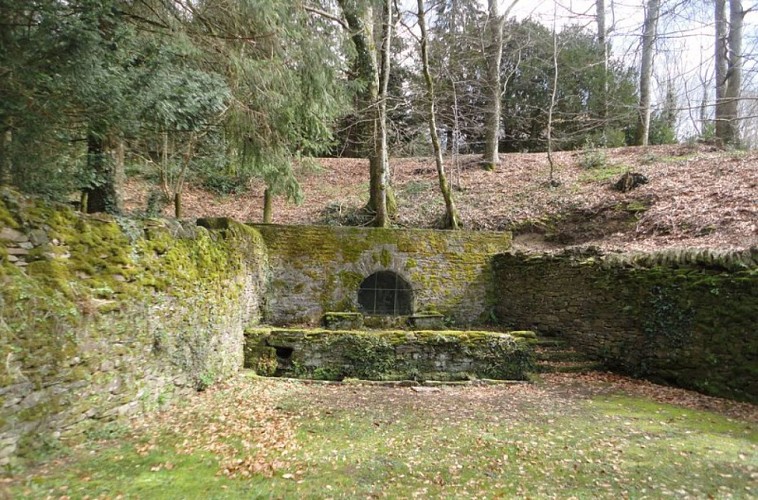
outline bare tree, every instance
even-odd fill
[[[497,0],[488,0],[488,18],[487,23],[489,40],[489,44],[486,49],[487,67],[486,95],[487,99],[485,113],[485,140],[484,155],[482,161],[483,168],[490,170],[494,169],[499,163],[499,147],[498,143],[500,126],[502,85],[500,73],[503,48],[503,29],[509,13],[519,0],[513,0],[502,16],[499,13]]]
[[[716,0],[715,20],[716,28],[716,92],[717,96],[716,105],[716,136],[724,144],[739,146],[739,104],[742,81],[742,50],[743,20],[746,12],[742,7],[741,0],[729,0],[729,17],[727,22],[726,15],[726,0]]]
[[[660,11],[660,0],[648,0],[646,7],[646,11],[642,39],[642,51],[640,77],[640,87],[639,114],[635,140],[637,145],[648,145],[651,109],[651,86],[653,63],[653,58],[657,33],[657,27]]]
[[[443,196],[446,208],[444,226],[450,229],[459,229],[458,216],[452,195],[451,189],[446,177],[445,173],[439,136],[437,131],[435,101],[434,83],[429,69],[428,40],[423,0],[417,0],[418,10],[418,21],[421,35],[420,42],[423,75],[426,87],[429,108],[428,113],[428,120],[440,188]]]
[[[715,0],[714,5],[715,9],[714,13],[715,35],[715,54],[714,58],[715,72],[715,89],[716,97],[715,106],[716,136],[720,138],[723,134],[723,127],[724,123],[720,120],[724,114],[723,106],[726,93],[726,79],[728,52],[727,33],[726,0]]]
[[[358,2],[354,0],[338,0],[356,52],[355,69],[364,84],[360,97],[360,111],[364,116],[362,121],[368,125],[369,133],[363,138],[369,142],[368,155],[370,167],[370,198],[366,208],[374,213],[373,226],[384,227],[389,226],[388,193],[389,174],[387,146],[386,99],[389,76],[389,55],[392,32],[392,9],[390,0],[383,0],[383,23],[380,62],[377,61],[377,51],[373,29],[373,9],[370,2]]]
[[[548,110],[547,131],[546,129],[547,143],[547,156],[550,170],[548,184],[554,187],[558,185],[558,181],[554,177],[555,165],[553,155],[553,119],[556,100],[558,81],[559,68],[558,61],[558,37],[556,27],[556,12],[554,11],[552,32],[553,58],[553,76],[551,94]],[[599,4],[603,0],[598,0]]]
[[[605,0],[596,0],[596,11],[597,33],[598,44],[601,48],[603,55],[603,65],[604,69],[603,76],[603,105],[601,113],[601,118],[605,124],[602,131],[602,146],[606,146],[607,142],[607,129],[608,107],[608,79],[609,49],[607,40],[606,13],[606,7]]]

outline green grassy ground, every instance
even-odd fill
[[[535,384],[480,387],[441,387],[418,392],[411,388],[350,385],[311,385],[241,376],[229,383],[212,389],[183,404],[123,427],[117,424],[90,436],[85,443],[58,451],[41,465],[14,471],[4,482],[11,497],[54,498],[346,498],[359,497],[406,498],[417,497],[476,498],[521,497],[630,498],[690,497],[745,498],[758,496],[758,434],[755,408],[743,405],[735,417],[691,408],[703,406],[701,398],[680,390],[684,406],[659,403],[605,382],[565,376]],[[720,405],[711,397],[704,405]]]

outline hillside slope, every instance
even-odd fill
[[[513,230],[519,246],[547,249],[576,245],[593,245],[610,250],[647,250],[671,247],[747,248],[758,245],[758,152],[725,152],[706,146],[631,147],[599,151],[560,152],[555,154],[555,178],[561,183],[555,187],[548,185],[549,166],[545,153],[501,155],[502,164],[493,172],[482,171],[477,165],[477,156],[460,156],[456,162],[447,157],[447,167],[464,227],[476,230]],[[318,159],[319,169],[300,168],[298,174],[306,200],[298,206],[278,198],[274,204],[274,222],[285,224],[361,224],[366,220],[358,213],[368,194],[368,162],[356,159]],[[395,222],[401,227],[436,227],[444,207],[437,185],[433,158],[392,159],[392,182],[397,194],[399,209]],[[257,222],[262,219],[262,186],[255,186],[250,192],[237,196],[218,197],[195,187],[185,190],[185,217],[228,216],[242,221]],[[127,189],[127,206],[134,211],[145,207],[148,184],[132,178]],[[649,182],[627,193],[617,192],[610,187],[626,171],[643,173]]]

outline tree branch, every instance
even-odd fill
[[[345,29],[349,31],[349,27],[345,20],[339,17],[322,10],[315,7],[307,6],[307,5],[303,8],[308,12],[313,13],[333,21],[337,23]]]

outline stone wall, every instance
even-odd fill
[[[438,311],[454,321],[456,326],[480,323],[489,316],[492,305],[492,276],[490,264],[492,256],[510,248],[510,233],[387,229],[310,226],[256,225],[269,249],[271,278],[265,312],[265,322],[276,324],[297,323],[317,324],[325,311],[358,311],[357,295],[361,282],[375,272],[385,270],[393,271],[403,277],[413,288],[413,312]]]
[[[442,331],[339,331],[308,329],[254,328],[246,331],[245,365],[260,374],[314,379],[339,380],[354,378],[365,380],[472,380],[478,378],[505,380],[525,380],[533,367],[533,355],[530,343],[536,337],[533,332]]]
[[[608,368],[713,394],[758,402],[758,250],[739,253],[717,253],[706,251],[667,252],[642,255],[603,255],[590,251],[553,255],[505,254],[495,257],[493,265],[496,276],[497,316],[502,323],[515,329],[530,329],[567,338],[575,348],[605,363]]]
[[[263,242],[255,229],[228,221],[205,221],[217,229],[157,220],[136,221],[103,216],[82,216],[67,207],[29,201],[12,192],[0,190],[0,410],[0,464],[64,436],[72,436],[122,416],[148,410],[234,373],[243,365],[243,328],[259,319],[267,259]]]

